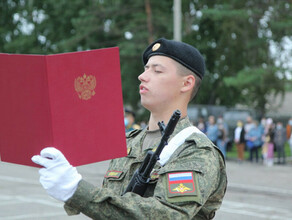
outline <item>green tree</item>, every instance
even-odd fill
[[[231,106],[238,104],[243,104],[256,108],[260,114],[264,114],[268,103],[267,99],[269,95],[284,94],[286,79],[285,75],[280,76],[283,71],[283,66],[275,66],[275,59],[272,57],[269,49],[271,41],[280,42],[284,36],[292,36],[291,29],[287,28],[292,21],[291,4],[283,1],[214,1],[196,1],[190,5],[193,6],[187,15],[188,25],[185,29],[185,33],[184,40],[197,46],[202,52],[206,58],[207,72],[200,94],[195,102],[207,104],[217,104]],[[191,24],[194,28],[190,29]]]
[[[285,72],[290,69],[283,59],[279,59],[277,53],[273,54],[269,51],[272,44],[279,52],[283,47],[284,39],[292,36],[292,5],[291,1],[263,0],[254,1],[250,0],[242,1],[228,0],[214,1],[182,0],[183,27],[182,34],[184,41],[197,47],[202,53],[206,60],[207,71],[200,92],[194,103],[203,104],[217,104],[231,106],[238,104],[248,105],[257,109],[260,113],[264,114],[268,104],[268,96],[278,94],[284,94],[287,78]],[[0,3],[1,24],[0,29],[0,52],[17,53],[32,53],[45,54],[67,52],[118,46],[120,51],[124,103],[132,106],[135,110],[139,109],[138,76],[143,70],[141,54],[150,41],[161,37],[172,38],[173,34],[173,1],[137,0],[57,0],[45,0],[41,1],[33,0],[20,1],[14,0],[7,0]]]

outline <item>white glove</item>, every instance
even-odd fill
[[[33,162],[40,165],[44,167],[39,170],[40,178],[40,182],[49,195],[58,200],[65,202],[71,197],[72,197],[76,190],[79,182],[83,177],[77,172],[76,168],[69,164],[69,163],[61,152],[55,148],[51,147],[47,147],[41,151],[40,155],[36,155],[31,158]]]

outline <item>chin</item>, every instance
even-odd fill
[[[151,111],[152,107],[151,108],[152,104],[144,100],[144,102],[141,98],[141,105],[146,109],[150,111]]]
[[[147,106],[148,106],[147,103],[146,103],[141,100],[141,104],[144,108],[148,109]]]

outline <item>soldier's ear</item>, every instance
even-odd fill
[[[195,84],[195,77],[192,75],[186,75],[188,76],[184,76],[183,79],[182,83],[183,83],[182,87],[181,88],[181,92],[189,92],[190,90],[190,93],[193,89]]]

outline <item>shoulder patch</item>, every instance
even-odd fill
[[[202,204],[202,200],[198,182],[198,177],[196,172],[190,171],[178,171],[176,172],[171,172],[166,174],[164,179],[166,186],[167,184],[166,191],[166,200],[171,203],[193,202],[197,203]]]
[[[197,191],[196,189],[194,177],[192,172],[178,172],[176,173],[169,173],[168,176],[168,196],[169,198],[183,195],[197,195]]]

